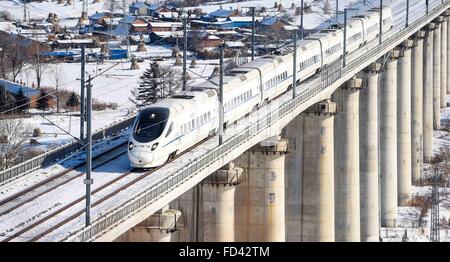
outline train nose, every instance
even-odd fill
[[[129,156],[130,160],[135,167],[145,167],[149,166],[152,162],[154,157],[152,152],[140,151],[136,150],[134,151],[129,151]]]

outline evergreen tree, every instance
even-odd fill
[[[15,102],[16,112],[21,113],[22,113],[28,109],[29,108],[28,99],[25,95],[22,88],[21,86],[17,94],[14,95],[15,98]]]
[[[80,103],[80,101],[78,97],[75,92],[72,92],[67,99],[65,104],[67,105],[65,106],[72,107],[72,108],[78,106]]]
[[[158,63],[155,61],[151,63],[149,68],[145,70],[144,74],[140,77],[139,86],[132,91],[133,98],[129,99],[139,108],[147,106],[165,98],[173,94],[178,88],[181,82],[181,78],[177,77],[175,71],[169,68],[161,68]]]
[[[7,92],[5,87],[1,85],[0,86],[0,110],[1,114],[9,114],[14,112],[14,110],[12,110],[15,106],[15,97],[11,95],[11,94]]]
[[[50,108],[49,103],[50,98],[48,94],[45,90],[42,89],[40,92],[39,98],[37,100],[37,104],[36,108],[43,111],[44,111]]]

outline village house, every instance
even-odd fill
[[[180,22],[149,22],[148,25],[148,31],[149,33],[154,32],[160,32],[177,31],[182,30],[183,24]]]
[[[135,19],[131,24],[131,33],[140,33],[142,34],[147,33],[148,29],[148,22],[142,19],[138,18],[139,19]]]

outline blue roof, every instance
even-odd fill
[[[135,17],[130,15],[131,16],[127,16],[123,18],[118,22],[122,23],[130,23],[134,22],[136,18]]]
[[[25,96],[26,96],[29,98],[35,95],[40,93],[39,90],[12,82],[7,80],[1,79],[0,80],[0,86],[4,86],[9,93],[16,94],[19,92],[20,88],[22,88],[22,90]]]
[[[145,2],[135,2],[129,7],[134,8],[138,9],[141,8],[145,6],[147,6],[149,5]]]
[[[153,11],[158,9],[161,5],[159,4],[153,4],[149,6],[148,9],[148,10],[152,10]]]
[[[278,19],[278,17],[269,17],[271,18],[265,19],[261,22],[262,25],[269,26],[274,24],[277,23]]]
[[[209,17],[227,17],[233,13],[234,12],[233,10],[219,9],[215,11],[208,14]]]
[[[98,12],[91,16],[89,16],[89,19],[96,20],[100,19],[106,14],[102,12]]]

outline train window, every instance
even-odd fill
[[[166,137],[168,137],[172,131],[173,127],[173,121],[170,125],[166,134]]]
[[[141,112],[138,117],[137,123],[133,131],[133,135],[135,139],[139,142],[143,143],[150,142],[160,137],[165,129],[169,115],[169,110],[166,108],[159,108],[151,107],[153,108],[148,108],[142,111]]]
[[[193,119],[191,120],[192,126],[193,129],[195,126],[195,120]]]
[[[188,129],[188,126],[185,122],[184,127],[184,132],[186,133]]]
[[[210,120],[210,112],[207,113],[208,117],[208,120]]]

